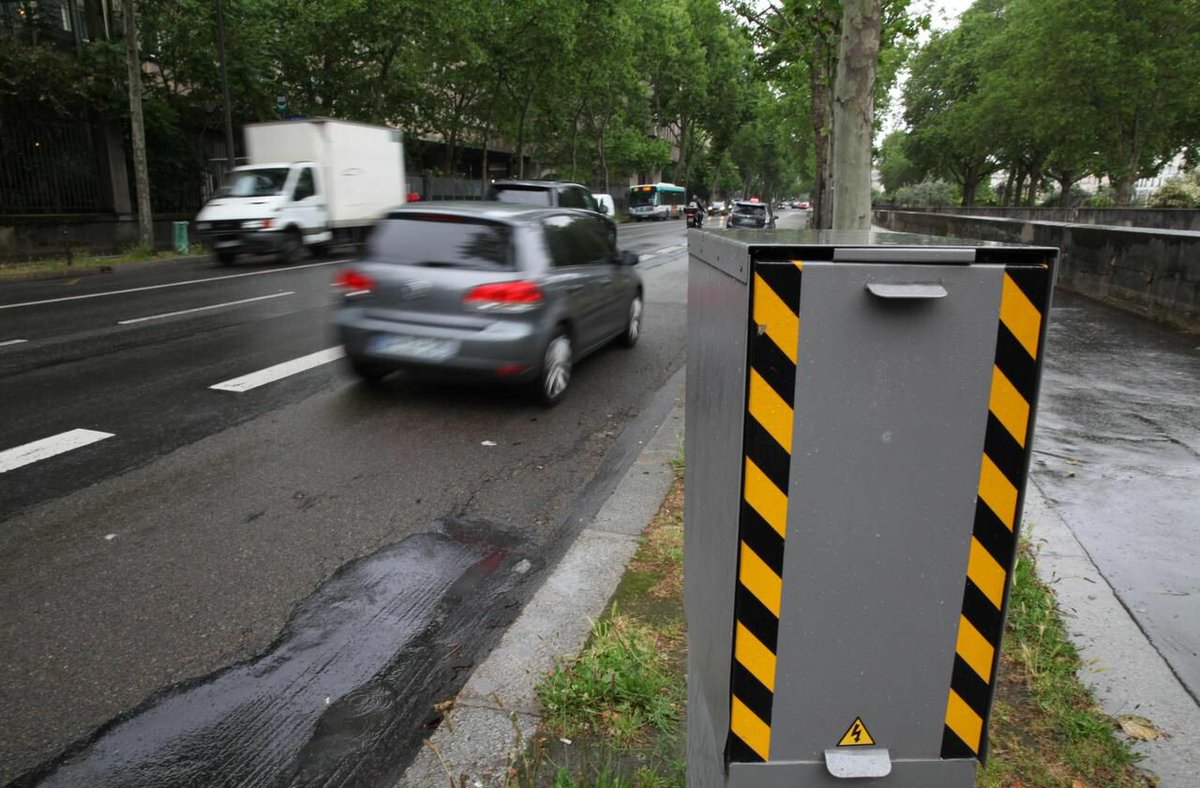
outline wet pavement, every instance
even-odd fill
[[[437,723],[436,703],[452,694],[485,645],[510,621],[517,606],[504,600],[529,573],[533,565],[519,553],[520,540],[486,524],[448,523],[439,532],[418,534],[346,566],[300,604],[277,643],[263,656],[161,694],[47,764],[17,780],[16,785],[71,786],[206,786],[269,785],[323,786],[377,784],[396,779],[402,755],[418,746],[423,728]]]
[[[1194,699],[1200,696],[1200,337],[1189,336],[1069,293],[1058,291],[1052,311],[1032,469],[1036,481],[1061,514],[1113,590]]]

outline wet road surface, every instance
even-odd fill
[[[1070,293],[1058,291],[1052,309],[1034,452],[1033,478],[1062,515],[1118,597],[1194,698],[1200,697],[1200,340]]]
[[[478,655],[482,629],[506,626],[509,594],[532,564],[515,551],[520,539],[479,524],[450,523],[442,532],[415,535],[345,567],[298,606],[277,643],[263,656],[152,699],[145,707],[110,725],[68,755],[18,780],[18,784],[53,786],[125,786],[358,785],[397,779],[398,753],[411,746],[430,716],[439,682],[433,679],[445,665],[468,666]],[[468,595],[489,599],[490,606],[472,605]]]

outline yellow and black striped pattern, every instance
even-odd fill
[[[1018,535],[1021,492],[1027,469],[1032,428],[1032,408],[1036,399],[1043,324],[1049,304],[1050,271],[1047,265],[1007,266],[1003,279],[997,340],[973,529],[968,556],[965,587],[941,747],[941,758],[986,758],[986,725],[994,688],[1009,582],[1009,568],[1013,566]]]
[[[792,446],[795,381],[800,324],[799,313],[801,262],[756,265],[752,281],[743,469],[732,664],[730,732],[725,752],[729,762],[757,762],[769,760],[772,706],[776,673],[777,640],[782,592],[783,554],[787,528],[788,493]]]

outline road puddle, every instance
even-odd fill
[[[94,786],[368,785],[390,783],[437,718],[433,705],[449,697],[514,616],[518,605],[511,593],[524,578],[528,566],[515,540],[487,524],[445,524],[440,532],[415,535],[346,566],[298,606],[281,636],[266,654],[193,683],[164,692],[125,717],[112,721],[53,761],[15,781],[17,785]]]

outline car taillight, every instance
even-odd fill
[[[355,269],[350,268],[339,271],[335,277],[333,285],[346,291],[346,295],[358,295],[372,292],[377,286],[374,279],[368,275]]]
[[[544,300],[540,287],[534,282],[525,280],[493,283],[478,286],[469,291],[463,298],[464,307],[476,311],[506,313],[525,313],[541,307]]]

